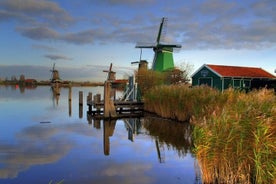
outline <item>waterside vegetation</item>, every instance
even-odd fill
[[[202,171],[202,180],[206,183],[236,183],[276,183],[276,97],[273,91],[262,89],[263,90],[250,92],[248,94],[231,90],[225,92],[220,96],[226,96],[226,103],[222,106],[214,106],[212,113],[207,116],[195,117],[191,118],[191,123],[195,125],[193,133],[193,137],[195,149],[194,150],[199,164]]]
[[[276,96],[274,90],[263,89],[247,92],[231,89],[221,92],[215,89],[204,86],[190,88],[185,85],[162,85],[160,81],[158,85],[146,88],[143,97],[145,105],[145,110],[156,114],[165,118],[188,122],[194,126],[193,131],[193,137],[194,151],[201,169],[202,179],[203,183],[276,183]]]

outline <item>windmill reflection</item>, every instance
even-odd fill
[[[52,94],[53,105],[56,106],[58,106],[59,102],[61,87],[57,85],[56,86],[52,86],[51,88]]]
[[[192,131],[192,127],[188,123],[186,124],[181,123],[173,122],[166,120],[148,117],[146,118],[133,118],[123,119],[123,122],[128,135],[128,140],[134,142],[136,136],[140,134],[146,134],[152,137],[155,142],[155,146],[157,154],[158,160],[161,164],[165,162],[165,155],[166,149],[173,149],[177,152],[179,156],[186,156],[187,153],[191,153],[191,150],[193,145],[191,135]],[[101,129],[101,123],[103,123],[103,149],[104,155],[108,156],[110,153],[110,137],[112,137],[114,133],[116,125],[116,120],[108,120],[90,119],[88,115],[88,123],[92,125],[93,123],[93,127],[97,129]]]

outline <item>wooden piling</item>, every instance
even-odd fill
[[[111,83],[110,81],[106,81],[104,85],[104,118],[115,118],[117,116],[114,104],[110,97],[111,87]]]
[[[101,101],[101,94],[96,94],[94,97],[94,106],[92,107],[96,108],[96,112],[99,113],[100,113],[101,109],[98,105],[95,104],[99,104]]]
[[[69,113],[70,118],[72,114],[72,89],[70,85],[68,93],[68,101]]]
[[[79,118],[82,118],[83,116],[83,91],[79,91]]]
[[[72,99],[72,87],[70,85],[68,92],[68,100],[71,101]]]
[[[83,91],[79,91],[79,105],[83,106]]]
[[[87,98],[87,104],[92,104],[92,92],[89,92]],[[91,112],[92,112],[92,105],[89,105],[89,107],[88,111]]]

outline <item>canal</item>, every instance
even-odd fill
[[[84,98],[90,91],[94,94],[103,93],[103,87],[72,87],[72,101],[68,100],[69,94],[69,88],[61,88],[58,96],[54,93],[49,86],[30,88],[20,88],[16,86],[0,86],[0,110],[1,114],[0,133],[0,184],[42,183],[62,183],[66,184],[77,183],[135,183],[139,184],[166,183],[201,183],[197,161],[192,153],[191,125],[174,122],[151,116],[128,119],[120,119],[115,121],[93,120],[87,118],[87,107],[84,102],[83,108],[79,106],[79,91],[83,91]]]

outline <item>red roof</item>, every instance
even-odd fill
[[[241,77],[258,78],[276,78],[275,76],[260,68],[248,67],[232,66],[214,65],[207,64],[206,66],[210,68],[212,70],[223,77]]]

